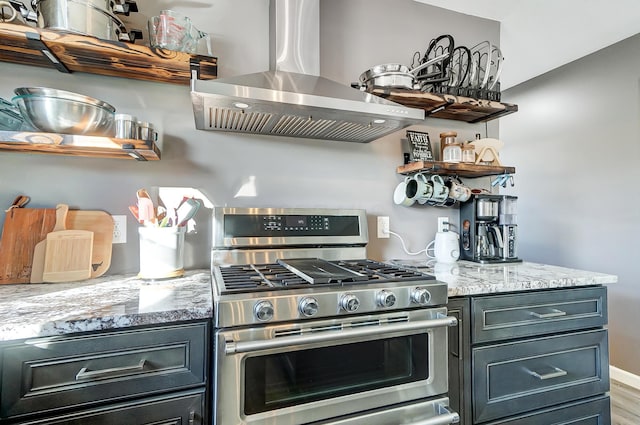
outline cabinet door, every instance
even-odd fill
[[[611,425],[610,401],[608,395],[595,398],[589,399],[574,403],[565,404],[551,409],[547,409],[524,415],[489,423],[488,425],[539,425],[543,424],[548,425]]]
[[[202,322],[181,325],[133,329],[125,331],[35,339],[4,348],[2,363],[2,388],[0,396],[0,416],[5,417],[21,416],[37,412],[53,412],[101,403],[201,386],[206,383],[208,343],[208,323]]]
[[[478,422],[496,419],[605,393],[609,388],[609,379],[607,330],[601,329],[540,338],[533,338],[509,343],[473,348],[472,359],[473,363],[474,419]]]
[[[205,394],[203,389],[197,391],[185,392],[174,395],[144,399],[136,402],[122,403],[75,413],[20,423],[24,425],[120,425],[124,424],[131,425],[203,425],[207,423],[205,416]]]
[[[477,297],[472,298],[473,331],[472,340],[473,344],[563,332],[604,326],[607,322],[607,308],[606,287],[583,287],[575,289],[566,289]]]
[[[457,318],[458,322],[457,326],[449,327],[448,332],[449,349],[448,354],[449,389],[449,405],[450,409],[458,413],[460,417],[460,425],[471,425],[471,377],[470,324],[470,302],[469,298],[450,298],[447,306],[449,315]]]

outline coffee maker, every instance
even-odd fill
[[[517,235],[516,212],[517,197],[504,195],[476,194],[468,201],[461,204],[460,213],[460,228],[461,232],[460,245],[461,259],[484,263],[497,263],[522,262],[517,256]]]

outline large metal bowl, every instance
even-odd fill
[[[31,88],[25,87],[13,90],[16,95],[11,101],[20,109],[22,116],[27,122],[40,131],[63,134],[112,136],[113,134],[115,108],[108,103],[79,94],[55,89],[38,87]]]

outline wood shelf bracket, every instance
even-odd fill
[[[43,42],[39,33],[29,32],[25,33],[28,45],[33,49],[38,50],[49,60],[58,71],[65,73],[72,73],[58,58]]]
[[[455,104],[455,101],[449,98],[445,99],[446,103],[440,105],[432,109],[428,110],[425,111],[427,117],[428,116],[434,114],[446,109]]]

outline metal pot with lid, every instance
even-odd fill
[[[52,29],[92,36],[103,40],[126,41],[134,41],[142,38],[142,32],[138,30],[128,31],[124,24],[115,14],[121,11],[125,14],[138,9],[133,7],[136,3],[110,0],[32,0],[32,6],[37,11],[39,27]]]

